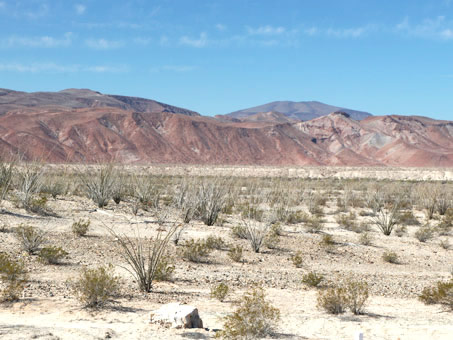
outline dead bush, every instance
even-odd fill
[[[261,222],[253,220],[243,220],[242,222],[246,232],[247,238],[254,252],[258,253],[263,245],[270,229],[270,223],[266,222]]]
[[[30,254],[35,254],[40,248],[47,240],[46,237],[46,233],[38,228],[23,224],[22,224],[17,227],[15,231],[16,237],[19,241],[23,249]]]
[[[434,231],[432,227],[428,224],[421,228],[420,228],[416,231],[414,236],[421,242],[423,242],[423,243],[433,238],[434,234]]]

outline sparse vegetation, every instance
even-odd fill
[[[453,279],[449,279],[451,280],[445,282],[441,281],[437,282],[435,286],[431,287],[427,287],[423,289],[422,293],[420,294],[419,299],[426,304],[440,304],[450,311],[453,311]]]
[[[262,288],[257,288],[255,287],[246,293],[241,299],[238,304],[235,312],[225,317],[224,322],[224,329],[216,334],[217,337],[224,339],[253,339],[266,337],[271,334],[276,322],[280,319],[280,314],[279,310],[266,301],[264,291]]]
[[[320,283],[324,280],[324,275],[311,271],[311,272],[304,274],[302,278],[302,282],[306,285],[310,287],[318,287]]]
[[[243,249],[241,246],[237,245],[238,246],[231,246],[228,252],[228,254],[229,258],[235,262],[241,262],[243,257]]]
[[[181,256],[186,259],[194,263],[207,262],[207,256],[211,253],[212,249],[207,245],[205,240],[197,240],[191,239],[185,242],[184,247],[181,252]]]
[[[291,256],[291,260],[295,267],[298,268],[302,268],[304,263],[303,259],[303,255],[301,251],[297,251],[296,253]]]
[[[91,222],[89,219],[85,220],[84,219],[80,219],[77,221],[73,222],[71,229],[74,234],[80,237],[85,236],[88,231]]]
[[[115,182],[116,178],[115,169],[114,165],[110,163],[111,164],[99,165],[94,169],[94,173],[86,173],[82,172],[80,179],[85,189],[87,195],[99,208],[103,208],[107,205],[109,200],[112,199],[113,193],[115,186]]]
[[[391,251],[385,251],[382,256],[382,258],[384,261],[385,262],[394,264],[398,264],[399,263],[399,259],[397,254],[395,252]]]
[[[210,294],[211,298],[215,298],[221,302],[223,302],[229,292],[229,288],[228,285],[222,282],[222,283],[219,284],[214,286],[211,288],[211,292]]]
[[[31,226],[22,224],[22,225],[18,226],[15,231],[17,239],[18,239],[23,249],[31,255],[36,253],[47,240],[46,237],[46,233],[39,229]]]
[[[65,250],[60,247],[52,246],[42,248],[39,252],[38,255],[41,261],[48,264],[59,264],[61,260],[67,256],[68,254]]]
[[[347,307],[347,297],[345,289],[342,287],[333,287],[323,290],[318,291],[317,303],[319,308],[324,309],[327,313],[332,314],[341,314],[345,312]]]
[[[118,294],[119,288],[119,278],[113,274],[113,265],[103,266],[96,268],[86,268],[82,270],[78,278],[72,283],[73,291],[77,298],[85,307],[94,308],[100,308],[104,306],[114,297]]]
[[[20,295],[23,290],[28,278],[23,262],[15,260],[5,253],[0,253],[0,270],[1,286],[0,284],[1,292],[1,297],[3,301],[14,301],[19,299]]]

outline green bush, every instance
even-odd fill
[[[426,304],[440,304],[447,308],[448,310],[453,311],[453,279],[450,279],[450,281],[444,282],[440,281],[436,283],[435,287],[428,287],[424,288],[419,298],[422,301]]]
[[[238,304],[235,312],[225,317],[224,321],[224,329],[216,334],[216,337],[224,339],[253,339],[265,337],[272,333],[272,330],[275,324],[280,318],[280,314],[279,310],[266,301],[264,292],[262,288],[253,288],[244,295]]]
[[[219,283],[221,284],[216,285],[211,288],[211,292],[210,294],[211,298],[215,298],[219,300],[221,302],[223,302],[225,298],[228,294],[229,293],[229,289],[228,285],[224,283]]]
[[[317,303],[318,307],[325,310],[328,314],[341,314],[345,312],[348,304],[346,292],[343,287],[333,287],[323,290],[318,291]]]
[[[72,227],[72,232],[76,235],[80,237],[83,236],[85,236],[88,231],[90,224],[90,220],[88,219],[86,220],[80,219],[77,221],[73,222]]]
[[[363,314],[363,310],[367,300],[368,300],[369,296],[368,284],[365,282],[354,281],[350,279],[346,281],[345,288],[345,293],[346,297],[347,305],[351,312],[357,315],[359,314]]]
[[[38,255],[41,261],[45,263],[52,264],[59,264],[62,259],[66,257],[68,253],[60,247],[50,246],[49,247],[45,247],[41,249]]]
[[[8,255],[4,253],[0,253],[0,276],[2,284],[1,292],[2,300],[5,301],[13,301],[18,300],[20,295],[23,290],[26,283],[28,279],[25,268],[23,262],[15,261]]]
[[[118,294],[119,286],[119,278],[113,275],[113,266],[109,264],[109,266],[90,269],[87,268],[83,269],[78,279],[73,283],[73,290],[77,298],[85,307],[96,308],[102,307]]]
[[[242,246],[238,245],[239,246],[231,246],[228,252],[228,254],[229,258],[235,262],[241,262],[242,260],[243,254],[243,250]]]
[[[211,253],[212,249],[208,246],[204,240],[195,240],[191,239],[185,242],[184,247],[181,254],[183,258],[195,263],[206,262],[209,254]]]
[[[291,260],[296,268],[302,268],[304,263],[303,259],[303,255],[301,251],[297,251],[296,253],[291,256]]]
[[[209,236],[205,241],[206,246],[210,249],[212,250],[216,249],[217,250],[221,250],[225,248],[226,246],[226,244],[224,240],[219,236],[217,237],[213,236]]]
[[[320,283],[324,280],[324,276],[313,271],[303,275],[302,280],[302,282],[306,285],[310,287],[318,287]]]

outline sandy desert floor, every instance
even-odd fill
[[[171,282],[155,282],[153,292],[146,294],[139,291],[131,275],[124,269],[119,246],[106,227],[133,237],[139,229],[141,236],[154,236],[158,227],[155,211],[140,210],[136,217],[131,213],[131,202],[111,203],[101,210],[88,198],[69,194],[48,201],[48,206],[56,216],[42,216],[30,213],[8,201],[3,201],[0,219],[7,229],[0,233],[0,249],[21,258],[26,264],[30,278],[19,302],[0,304],[0,339],[209,339],[224,325],[221,318],[235,310],[235,303],[252,284],[259,283],[264,287],[268,300],[281,311],[281,318],[271,338],[294,339],[354,339],[357,332],[363,332],[365,339],[407,340],[420,339],[453,339],[453,314],[436,305],[425,305],[417,298],[424,287],[450,278],[453,265],[453,249],[443,249],[439,244],[441,238],[437,237],[421,243],[413,236],[420,226],[408,226],[404,236],[385,236],[375,228],[371,228],[372,245],[363,245],[358,240],[360,235],[340,227],[336,221],[338,214],[335,199],[328,199],[324,211],[325,224],[322,233],[308,233],[303,223],[282,224],[283,234],[277,249],[265,249],[260,253],[254,253],[246,241],[232,237],[231,228],[241,222],[237,214],[221,215],[222,223],[208,227],[200,221],[192,221],[182,235],[182,241],[220,235],[226,243],[244,246],[244,263],[233,262],[227,255],[227,250],[214,250],[205,263],[193,263],[182,259],[176,254],[181,246],[170,245],[170,252],[175,258],[175,270]],[[453,170],[405,169],[375,169],[315,168],[311,169],[223,168],[222,175],[269,177],[292,177],[317,178],[336,177],[402,180],[432,180],[449,181],[453,180]],[[312,270],[321,273],[330,281],[335,282],[346,276],[369,282],[370,298],[363,315],[354,315],[349,312],[339,315],[330,315],[316,306],[317,289],[304,286],[301,282],[302,275]],[[116,302],[101,310],[95,311],[83,308],[72,294],[69,281],[75,278],[83,267],[107,264],[114,264],[116,274],[122,278],[121,293]],[[34,226],[46,231],[50,243],[64,248],[70,255],[59,265],[46,265],[22,251],[12,230],[22,223]],[[149,322],[151,312],[168,302],[181,302],[197,307],[206,329],[176,329],[166,328]],[[221,282],[227,282],[232,292],[223,303],[210,297],[210,287]],[[81,218],[90,219],[91,225],[86,237],[77,237],[71,231],[72,222]],[[319,243],[326,232],[334,237],[335,247],[327,251]],[[398,254],[399,264],[385,263],[381,256],[388,249]],[[304,263],[303,268],[295,268],[290,257],[297,251],[302,251]],[[201,168],[173,169],[173,174],[195,175]],[[356,214],[359,223],[368,221],[369,216],[359,213],[366,208],[350,208]],[[413,213],[421,223],[425,219],[423,211],[414,208]],[[220,170],[209,168],[206,173],[219,175]],[[452,234],[441,237],[453,243]],[[178,213],[169,208],[171,219]],[[300,208],[307,211],[303,203]]]

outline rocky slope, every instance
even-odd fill
[[[200,116],[192,111],[142,99],[126,97],[100,95],[99,106],[95,101],[75,99],[59,104],[61,94],[65,95],[68,91],[57,92],[56,99],[50,95],[33,97],[41,100],[34,103],[28,96],[24,104],[19,100],[5,104],[9,94],[0,96],[0,153],[4,155],[21,153],[28,159],[42,159],[53,162],[92,162],[112,159],[126,163],[241,164],[274,165],[343,165],[358,166],[373,165],[444,167],[453,167],[453,122],[435,120],[423,117],[384,116],[380,117],[369,117],[360,121],[355,120],[345,113],[334,113],[305,122],[295,121],[270,122],[259,115],[251,121],[237,119],[223,120]],[[82,96],[76,90],[77,98],[97,98],[96,92],[89,91]],[[282,119],[281,115],[268,113],[274,119]],[[73,99],[74,90],[69,90]]]

